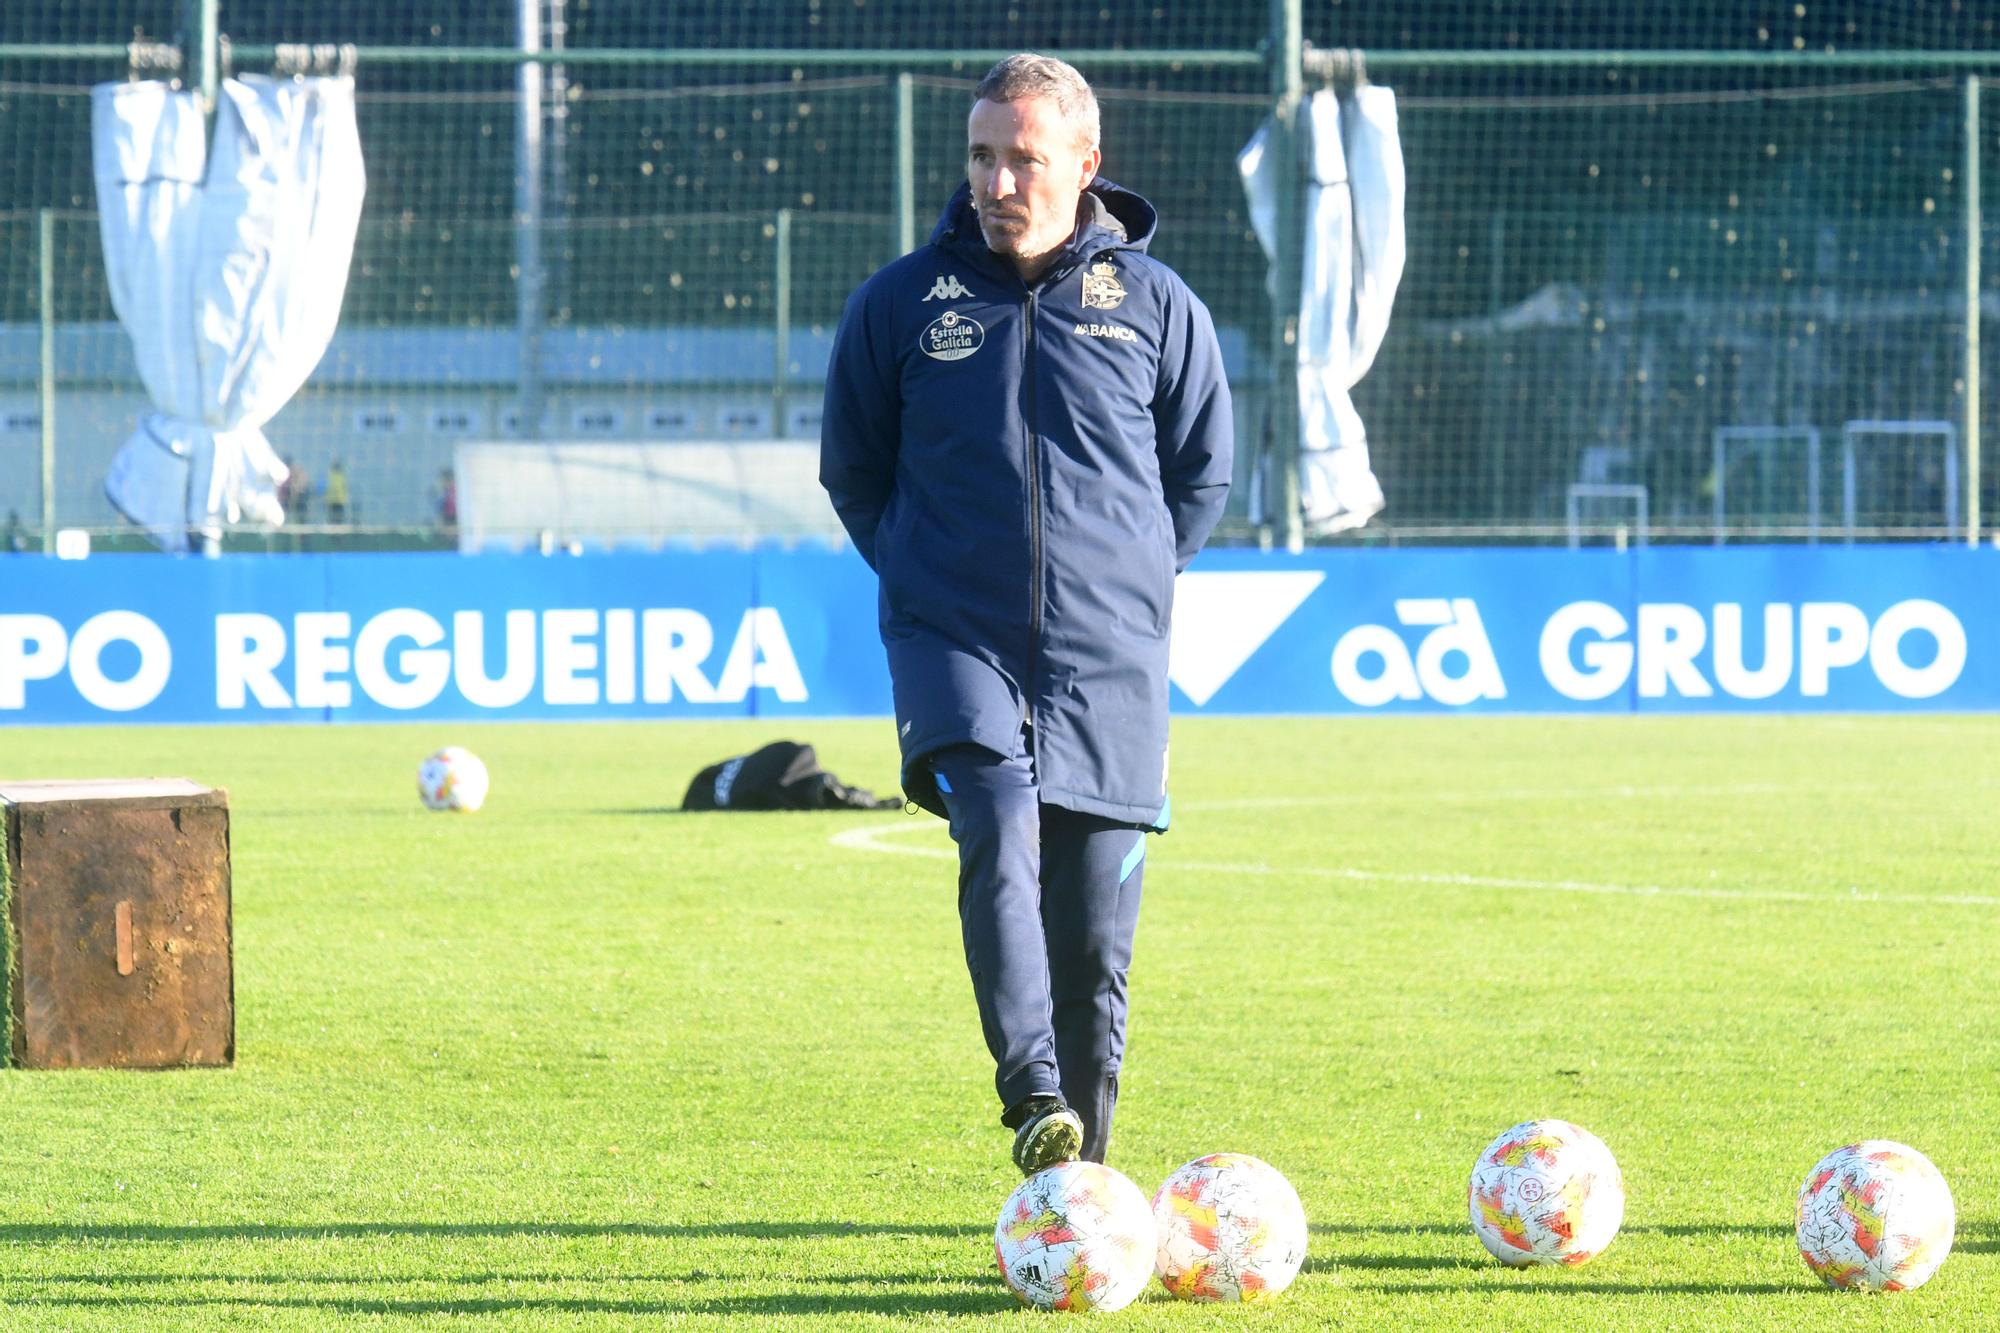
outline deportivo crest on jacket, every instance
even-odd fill
[[[1090,265],[1082,277],[1082,305],[1087,308],[1109,310],[1118,307],[1128,294],[1119,281],[1116,268],[1109,262],[1098,262]]]

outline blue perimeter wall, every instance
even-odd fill
[[[893,705],[876,627],[875,579],[851,551],[804,549],[549,557],[440,555],[234,556],[214,561],[107,555],[71,562],[28,556],[0,557],[0,724],[888,715]],[[1209,551],[1182,580],[1176,614],[1173,703],[1181,714],[1987,710],[2000,707],[2000,550],[1937,546],[1609,550]]]

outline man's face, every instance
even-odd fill
[[[1051,98],[1035,97],[1004,103],[978,100],[969,116],[968,178],[983,237],[991,250],[1012,259],[1026,276],[1032,276],[1073,234],[1079,197],[1096,172],[1102,158],[1096,147],[1084,147]]]

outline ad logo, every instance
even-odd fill
[[[1331,674],[1336,687],[1346,699],[1363,707],[1379,707],[1396,700],[1415,701],[1425,698],[1456,708],[1483,699],[1505,699],[1507,691],[1476,603],[1470,598],[1432,599],[1398,599],[1394,605],[1398,624],[1407,627],[1430,627],[1412,655],[1402,633],[1385,625],[1359,625],[1338,639],[1331,658]]]

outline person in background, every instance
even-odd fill
[[[455,529],[458,521],[458,511],[454,470],[446,467],[441,471],[433,495],[434,507],[441,527],[447,530]]]
[[[908,799],[947,820],[958,849],[962,941],[1016,1166],[1027,1174],[1075,1157],[1104,1160],[1125,1044],[1127,981],[1139,906],[1146,832],[1167,828],[1168,638],[1176,573],[1194,557],[1223,511],[1234,457],[1231,402],[1212,318],[1181,278],[1146,252],[1158,220],[1151,203],[1100,177],[1098,103],[1081,73],[1059,59],[1023,54],[1000,61],[977,86],[968,120],[967,173],[927,245],[876,273],[848,301],[827,371],[820,478],[857,550],[876,572]]]
[[[296,459],[287,457],[283,460],[287,476],[276,485],[275,494],[281,510],[289,521],[294,515],[294,493],[303,480]]]
[[[287,480],[280,492],[288,522],[304,524],[308,519],[311,495],[313,490],[311,478],[306,468],[295,459],[287,458],[286,463],[289,471]]]
[[[20,517],[17,511],[10,509],[7,514],[4,527],[0,527],[0,549],[10,554],[26,552],[27,540]]]
[[[335,525],[347,523],[351,499],[349,483],[341,460],[335,458],[329,467],[323,494],[323,501],[327,523]]]

